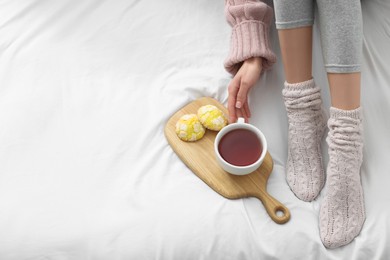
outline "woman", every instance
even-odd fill
[[[317,0],[323,55],[329,83],[331,98],[330,118],[327,122],[329,130],[327,140],[329,147],[329,162],[326,174],[326,194],[321,206],[319,222],[321,240],[326,247],[333,248],[348,244],[359,234],[365,219],[363,191],[360,179],[360,169],[362,162],[363,136],[362,129],[362,110],[360,106],[360,70],[362,43],[362,20],[360,0]],[[326,119],[323,112],[320,91],[312,76],[312,35],[314,19],[314,1],[304,0],[293,1],[285,0],[275,0],[276,25],[278,32],[286,80],[284,85],[283,94],[289,123],[288,138],[288,158],[286,168],[286,179],[291,189],[298,198],[305,201],[313,201],[325,185],[325,176],[321,152],[321,139],[326,127]],[[273,13],[271,8],[262,2],[254,0],[225,0],[225,11],[227,19],[232,28],[232,34],[230,54],[225,62],[225,68],[234,75],[229,87],[228,108],[230,122],[234,122],[237,117],[249,118],[248,93],[260,77],[261,71],[268,68],[276,61],[268,42],[268,29]]]

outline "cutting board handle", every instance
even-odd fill
[[[257,193],[252,195],[261,200],[267,212],[273,221],[279,224],[283,224],[289,221],[290,217],[291,217],[289,209],[281,203],[266,192],[260,189]]]

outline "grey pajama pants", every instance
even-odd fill
[[[345,73],[360,72],[361,57],[363,36],[362,29],[362,17],[360,0],[274,0],[274,4],[277,29],[289,29],[310,26],[314,25],[314,7],[316,2],[318,9],[319,23],[323,56],[327,73]]]

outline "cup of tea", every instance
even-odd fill
[[[236,123],[229,124],[220,130],[217,135],[214,142],[214,148],[217,160],[219,164],[225,171],[235,175],[245,175],[253,172],[261,166],[267,152],[267,143],[264,135],[257,127],[245,122],[244,118],[239,117]]]

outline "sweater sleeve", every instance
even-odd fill
[[[263,57],[263,69],[269,69],[276,61],[276,57],[271,49],[269,41],[269,26],[273,17],[273,9],[263,2],[256,0],[225,0],[225,13],[227,21],[232,28],[232,33],[230,43],[230,51],[224,63],[225,68],[230,74],[235,74],[241,66],[243,61],[252,57]]]

